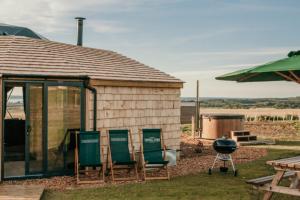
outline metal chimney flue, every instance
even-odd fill
[[[87,18],[79,17],[74,18],[77,20],[77,44],[78,46],[82,46],[83,34],[83,21]]]

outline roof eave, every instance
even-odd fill
[[[178,81],[179,82],[156,81],[152,81],[126,80],[119,80],[95,79],[91,79],[89,83],[93,86],[105,86],[124,87],[138,87],[165,88],[176,88],[180,89],[184,87],[183,86],[184,82]]]
[[[52,78],[59,79],[75,79],[86,80],[90,79],[90,77],[85,75],[76,76],[64,75],[47,75],[31,74],[20,74],[6,73],[2,73],[4,74],[0,74],[0,77],[7,78],[41,78],[45,79],[49,78],[54,79]]]

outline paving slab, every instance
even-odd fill
[[[31,185],[0,185],[0,200],[40,200],[41,197],[45,188],[43,186]]]

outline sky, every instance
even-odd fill
[[[214,77],[236,70],[249,67],[285,57],[290,50],[300,50],[300,40],[299,36],[300,26],[299,18],[300,12],[300,1],[294,0],[270,0],[266,1],[256,0],[229,0],[225,1],[217,0],[0,0],[0,23],[4,23],[23,26],[30,28],[51,40],[67,43],[76,44],[76,22],[74,17],[79,16],[85,17],[83,42],[83,46],[112,50],[168,73],[179,78],[185,82],[181,96],[186,97],[195,96],[196,79],[200,81],[200,97],[242,97],[246,98],[275,97],[285,97],[300,96],[300,88],[297,84],[288,82],[238,83],[226,81],[216,81]]]

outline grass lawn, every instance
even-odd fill
[[[285,150],[269,150],[268,156],[256,161],[250,163],[238,165],[239,171],[239,177],[234,177],[230,174],[224,175],[216,171],[213,175],[209,175],[205,172],[194,175],[190,175],[171,179],[171,181],[156,181],[144,183],[131,184],[118,186],[108,186],[103,188],[89,189],[82,189],[62,191],[46,191],[42,200],[59,199],[69,200],[82,199],[90,200],[95,199],[108,199],[129,200],[140,199],[168,199],[172,200],[177,199],[196,199],[219,200],[258,199],[257,195],[262,196],[245,183],[245,180],[261,176],[269,175],[273,173],[273,169],[265,164],[266,160],[270,160],[299,155],[300,152]],[[290,196],[275,194],[273,199],[290,200],[298,199],[300,198]]]
[[[280,145],[291,146],[300,146],[300,141],[299,140],[291,141],[276,140],[276,145]]]

